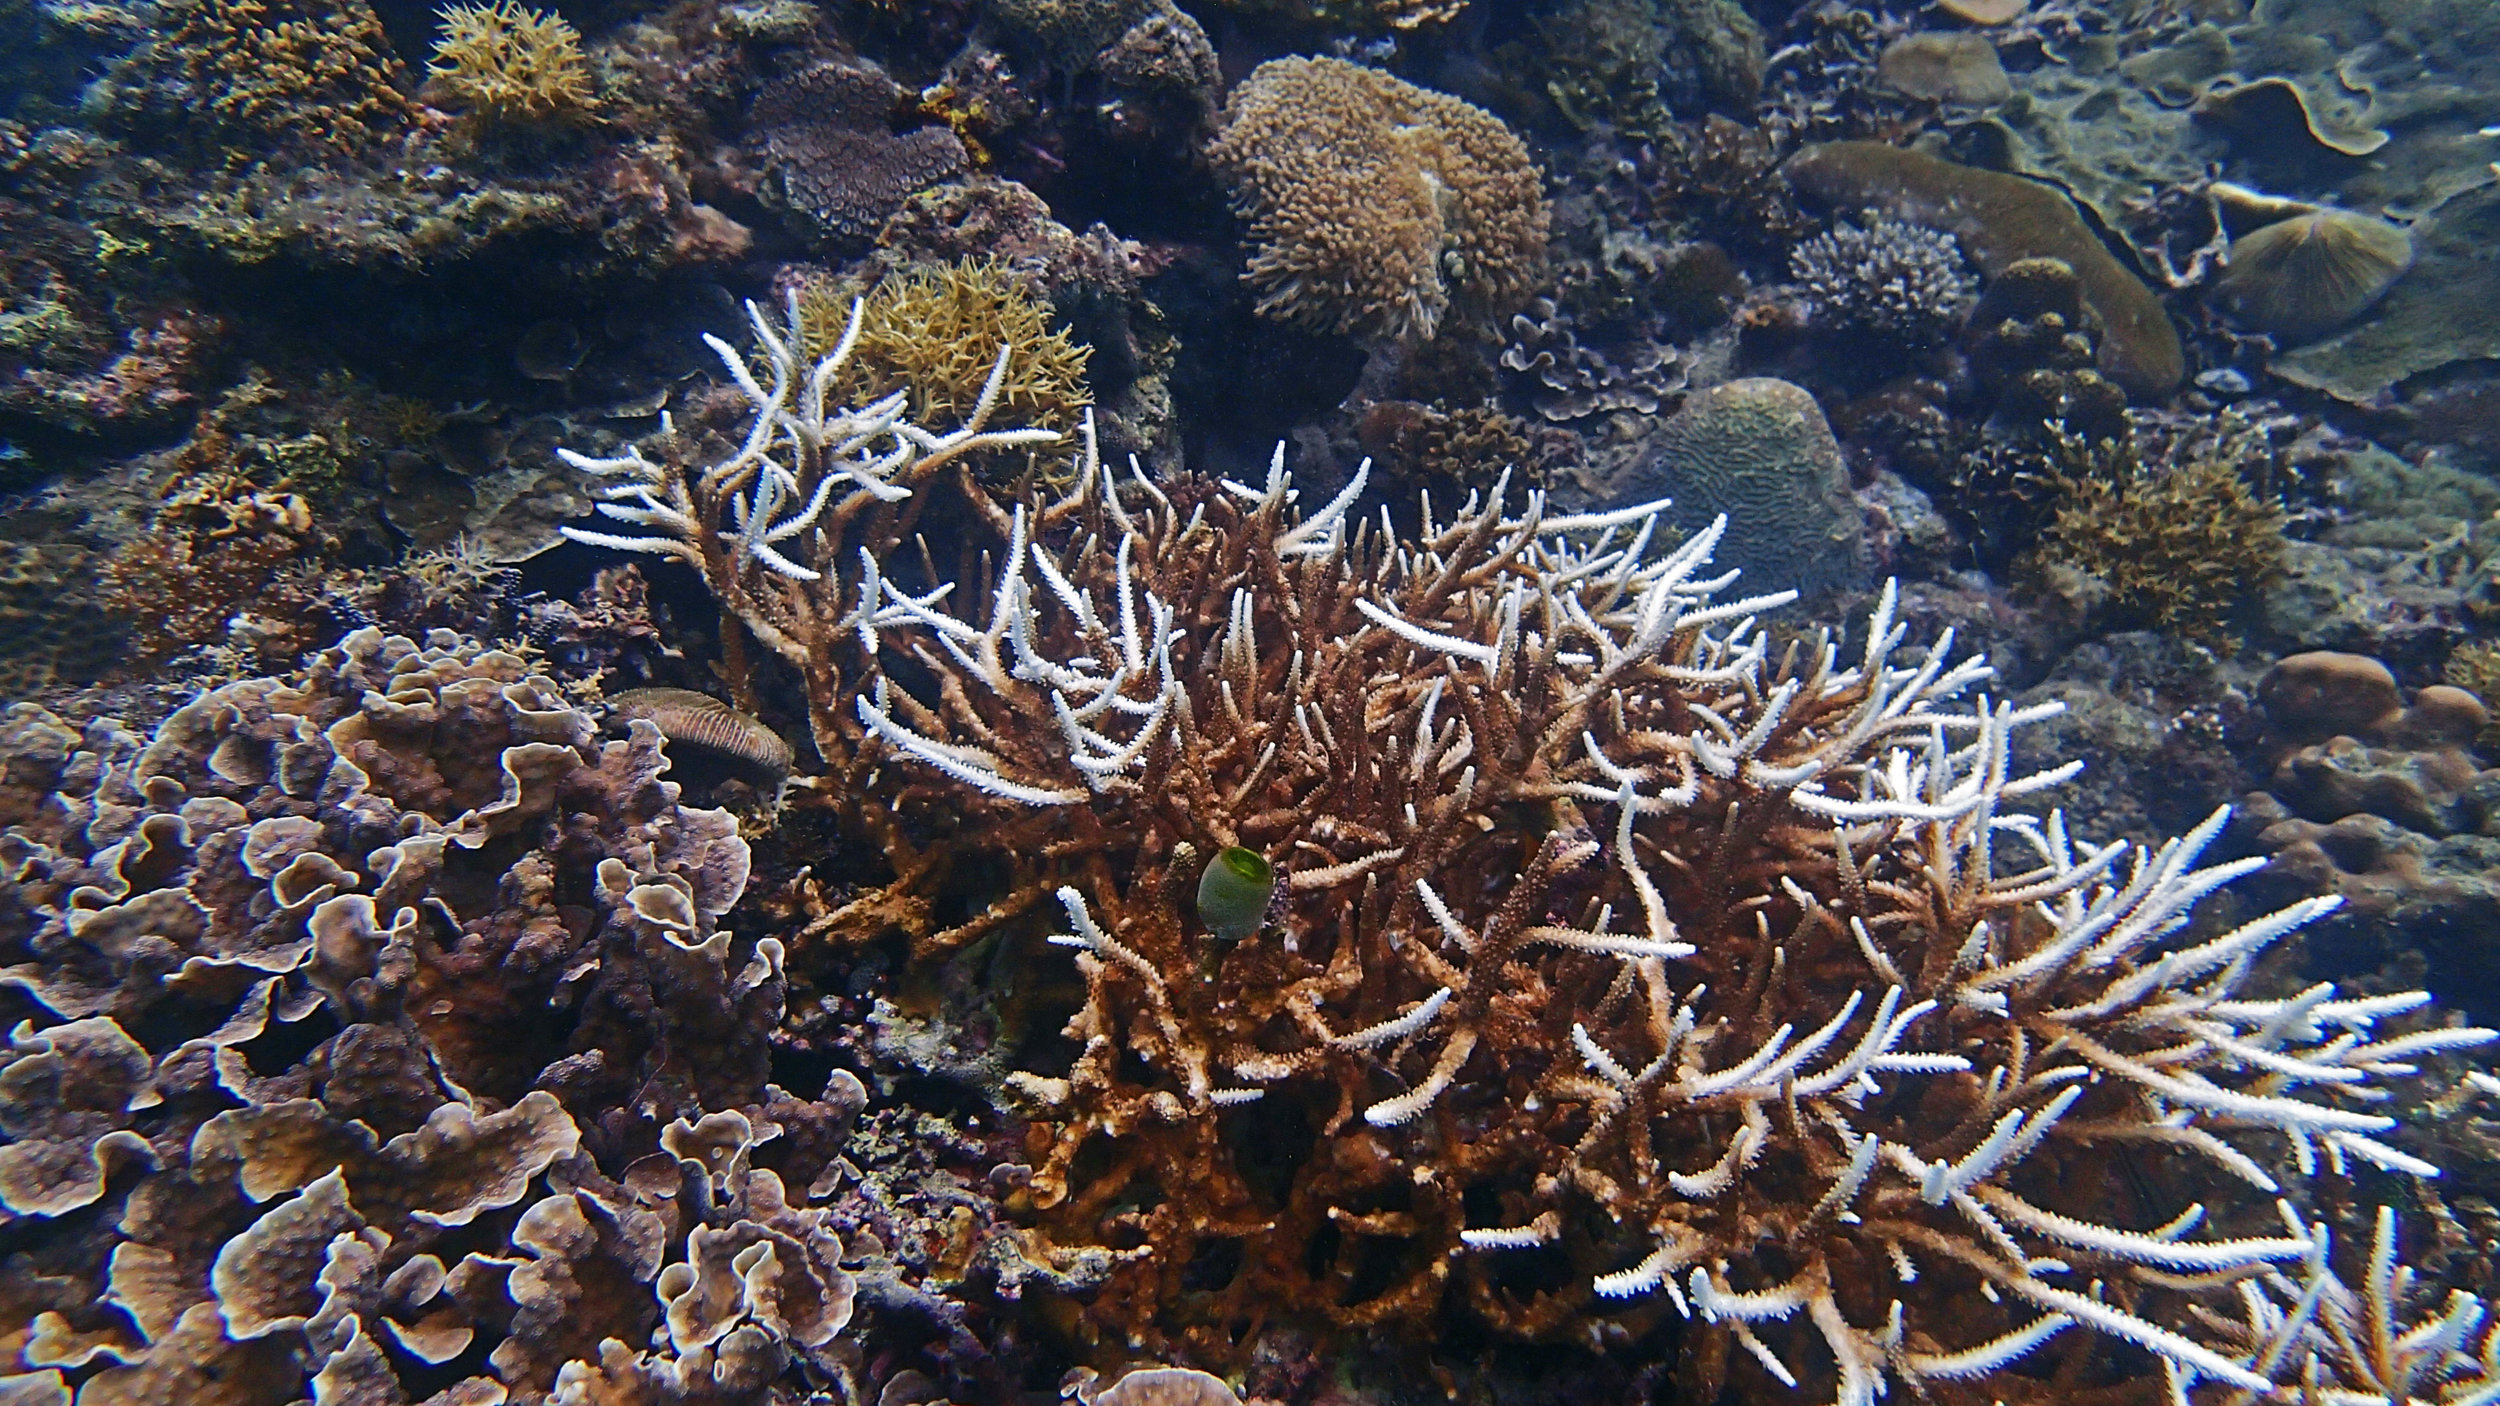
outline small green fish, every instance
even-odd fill
[[[1208,863],[1200,881],[1197,897],[1197,913],[1211,934],[1223,941],[1238,941],[1259,930],[1275,890],[1275,869],[1264,857],[1249,849],[1237,846],[1222,850]]]

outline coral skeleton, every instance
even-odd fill
[[[1222,1362],[1284,1303],[1345,1327],[1428,1325],[1453,1302],[1513,1336],[1595,1343],[1675,1314],[1696,1326],[1703,1395],[1744,1373],[1855,1406],[1886,1396],[2031,1402],[2085,1385],[2141,1381],[2175,1399],[2410,1401],[2408,1382],[2453,1375],[2475,1302],[2370,1348],[2370,1295],[2330,1288],[2327,1229],[2293,1211],[2301,1178],[2363,1166],[2410,1178],[2438,1170],[2388,1141],[2395,1084],[2495,1033],[2425,1020],[2425,995],[2247,990],[2257,957],[2337,904],[2320,897],[2224,926],[2193,910],[2262,860],[2202,864],[2227,815],[2157,847],[2081,844],[2042,799],[2081,765],[2017,769],[2015,737],[2058,711],[1990,697],[1986,662],[1910,645],[1890,586],[1859,630],[1776,641],[1764,618],[1794,593],[1740,594],[1709,564],[1726,519],[1669,544],[1662,502],[1568,515],[1502,481],[1406,531],[1356,515],[1367,472],[1306,512],[1279,450],[1262,481],[1153,480],[1103,464],[1088,426],[1064,494],[1003,504],[948,464],[984,434],[905,425],[892,402],[840,410],[759,315],[768,376],[718,347],[759,416],[743,448],[714,468],[663,467],[636,454],[581,466],[633,475],[609,512],[656,535],[581,538],[678,556],[806,679],[815,733],[864,813],[949,818],[942,843],[886,823],[891,882],[821,906],[799,942],[904,936],[927,959],[989,934],[1070,950],[1084,986],[1065,1070],[1009,1076],[1028,1119],[1035,1237],[1058,1255],[1112,1252],[1108,1281],[1076,1313],[1104,1341]],[[1208,932],[1191,901],[1208,855],[1240,845],[1277,870],[1267,921],[1237,940]],[[896,514],[944,484],[996,535],[975,572],[938,580],[924,542],[907,554]],[[936,882],[977,874],[967,919],[939,924]]]

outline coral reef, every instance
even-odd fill
[[[1208,155],[1228,184],[1254,247],[1246,275],[1263,314],[1320,328],[1391,339],[1429,340],[1446,317],[1485,320],[1516,308],[1544,280],[1548,218],[1540,178],[1523,147],[1497,118],[1465,102],[1341,60],[1292,58],[1264,63],[1234,91]]]
[[[1843,219],[1830,231],[1800,243],[1789,255],[1790,274],[1806,289],[1816,322],[1839,332],[1863,334],[1913,350],[1940,345],[1960,328],[1974,301],[1958,243],[1950,235],[1871,213],[1862,225]]]
[[[2126,435],[2126,392],[2095,369],[2097,343],[2083,302],[2081,284],[2071,265],[2055,258],[2020,259],[2002,269],[1990,282],[1973,315],[1970,360],[1979,387],[1998,421],[2029,436],[2051,421],[2091,442]]]
[[[2134,397],[2163,398],[2185,378],[2186,362],[2179,335],[2153,292],[2103,247],[2066,197],[2040,182],[1958,165],[1921,153],[1870,142],[1837,142],[1804,149],[1782,165],[1785,176],[1812,199],[1843,209],[1878,208],[1898,218],[1949,232],[1990,277],[2020,260],[2046,257],[2064,261],[2077,275],[2085,305],[2100,326],[2100,370]]]
[[[540,11],[514,0],[486,0],[482,3],[453,4],[441,11],[442,31],[428,69],[431,82],[442,94],[492,122],[527,123],[584,114],[595,105],[595,86],[577,31],[560,15]]]
[[[2289,1309],[2330,1292],[2329,1223],[2268,1212],[2263,1198],[2322,1164],[2428,1176],[2368,1098],[2424,1057],[2493,1039],[2478,1028],[2382,1029],[2424,998],[2242,993],[2253,956],[2336,906],[2313,898],[2224,930],[2184,932],[2191,904],[2259,861],[2196,868],[2226,814],[2155,850],[2074,846],[2062,822],[2008,810],[2072,772],[2011,773],[2006,748],[2043,711],[1956,702],[1988,677],[1941,646],[1910,658],[1887,591],[1850,663],[1828,636],[1774,656],[1756,620],[1789,594],[1723,601],[1706,567],[1720,524],[1658,554],[1659,504],[1567,517],[1487,495],[1404,540],[1361,542],[1349,512],[1363,482],[1300,514],[1279,457],[1263,485],[1123,482],[1084,449],[1065,496],[1006,508],[919,467],[970,442],[880,419],[872,459],[856,417],[795,388],[826,383],[758,318],[768,375],[730,356],[759,416],[749,450],[719,467],[619,459],[618,546],[678,556],[807,678],[813,729],[866,759],[897,814],[964,818],[949,848],[983,855],[967,918],[933,933],[907,826],[887,832],[897,882],[824,909],[810,935],[869,941],[900,930],[932,956],[989,933],[1072,948],[1084,988],[1057,1067],[1009,1076],[1032,1121],[1019,1195],[1048,1254],[1109,1256],[1107,1279],[1071,1310],[1080,1343],[1230,1362],[1270,1317],[1426,1331],[1451,1300],[1510,1335],[1581,1338],[1686,1316],[1702,1394],[1812,1379],[1844,1400],[1967,1380],[2031,1400],[2016,1366],[2061,1334],[2130,1344],[2147,1358],[2063,1356],[2059,1392],[2205,1380],[2248,1393],[2371,1379]],[[912,584],[890,525],[829,517],[829,487],[916,503],[948,483],[1002,545],[978,594]],[[1207,862],[1239,846],[1274,883],[1265,914],[1199,914]],[[2116,1144],[2180,1154],[2130,1190],[2098,1150]],[[782,468],[766,446],[847,445]],[[907,647],[926,676],[893,678],[880,662]]]

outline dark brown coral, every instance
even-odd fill
[[[750,119],[761,147],[772,192],[802,230],[821,242],[861,241],[870,235],[914,193],[964,171],[970,162],[962,141],[946,127],[921,127],[898,135],[890,127],[904,94],[893,81],[874,69],[826,60],[775,80],[757,98]]]

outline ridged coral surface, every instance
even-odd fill
[[[839,1240],[803,1202],[823,1163],[774,1156],[784,1128],[840,1120],[858,1105],[839,1083],[815,1104],[768,1085],[756,1036],[780,1010],[780,944],[737,940],[717,925],[747,882],[748,849],[725,814],[679,807],[656,729],[640,722],[616,741],[516,657],[443,634],[426,644],[365,630],[287,678],[248,679],[206,691],[144,738],[101,720],[77,728],[25,705],[7,716],[6,883],[0,885],[0,980],[36,1011],[0,1052],[0,1209],[55,1231],[7,1294],[27,1318],[6,1340],[26,1369],[89,1368],[79,1399],[93,1403],[407,1401],[429,1376],[456,1401],[541,1400],[587,1387],[698,1400],[758,1387],[831,1341],[851,1311]]]
[[[1497,118],[1464,101],[1343,60],[1287,58],[1264,63],[1234,92],[1209,155],[1226,180],[1254,245],[1246,275],[1265,314],[1334,331],[1428,340],[1447,316],[1482,317],[1507,312],[1526,297],[1544,275],[1547,216],[1539,174],[1520,143]]]

